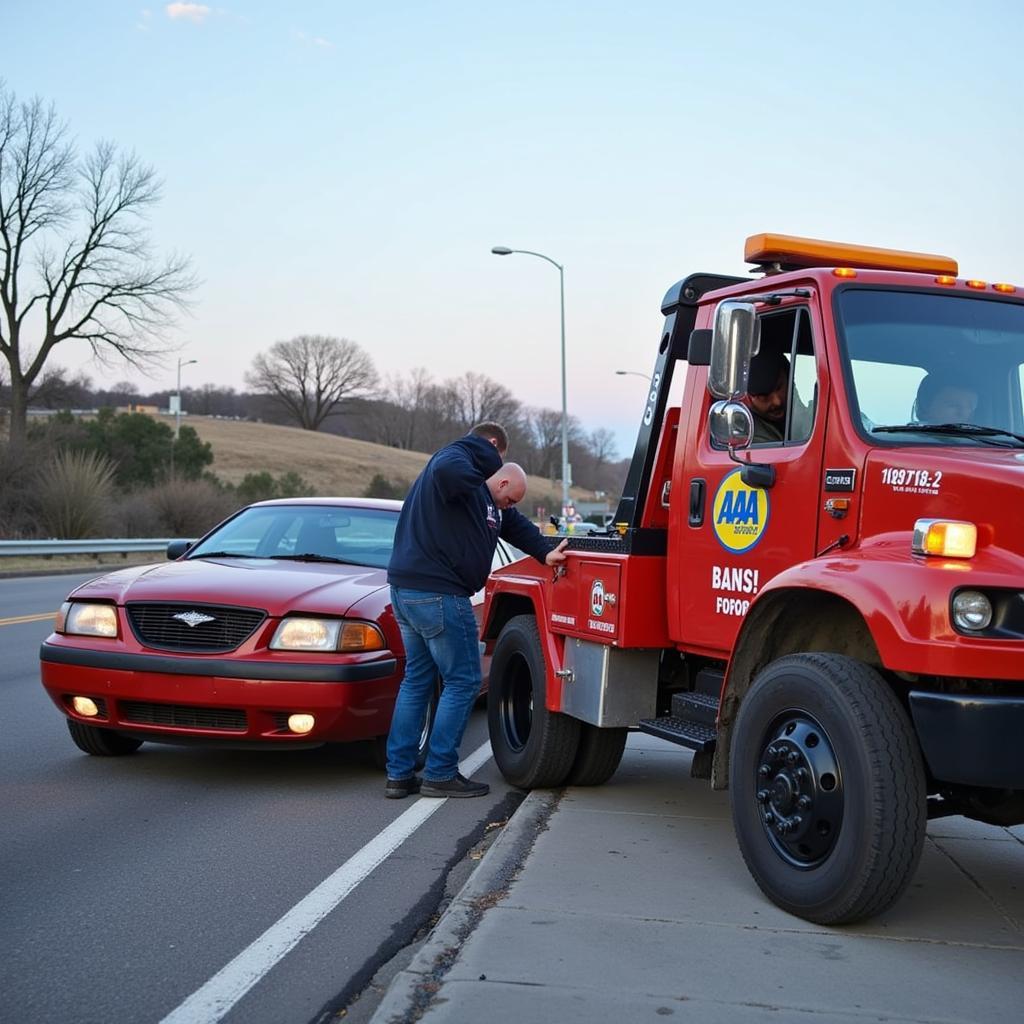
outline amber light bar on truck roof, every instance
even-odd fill
[[[747,262],[784,270],[824,266],[907,271],[956,276],[959,270],[957,260],[939,255],[855,245],[779,234],[763,233],[747,237],[743,256]]]

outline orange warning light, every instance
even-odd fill
[[[778,264],[785,269],[809,267],[842,267],[909,271],[957,276],[958,272],[957,260],[939,255],[848,244],[772,233],[762,233],[747,237],[744,255],[746,262],[758,264]]]

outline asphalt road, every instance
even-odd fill
[[[362,746],[304,751],[234,751],[146,744],[130,758],[94,758],[78,752],[38,679],[38,649],[53,623],[30,618],[52,612],[83,575],[0,580],[0,686],[7,725],[0,740],[0,810],[4,821],[0,846],[0,988],[3,1018],[25,1024],[36,1022],[160,1022],[415,802],[383,800],[383,778]],[[434,914],[448,873],[480,838],[488,822],[505,819],[520,799],[489,760],[477,775],[493,787],[487,799],[448,800],[222,1015],[205,1018],[254,1024],[331,1020]],[[486,716],[476,710],[462,746],[463,757],[486,742]]]

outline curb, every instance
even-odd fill
[[[532,849],[539,833],[543,831],[561,796],[562,791],[538,790],[529,794],[445,911],[408,966],[396,975],[370,1020],[370,1024],[409,1024],[420,1019],[433,1003],[448,971],[457,959],[464,943],[473,932],[486,910],[500,902]]]

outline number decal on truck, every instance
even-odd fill
[[[894,492],[933,495],[937,495],[940,489],[943,472],[924,469],[910,469],[895,467],[884,467],[882,471],[882,482],[889,485]]]
[[[713,503],[713,524],[715,533],[719,541],[726,550],[734,554],[739,554],[750,550],[759,542],[767,526],[769,517],[769,492],[745,485],[741,478],[741,469],[737,468],[725,476],[718,488]]]

